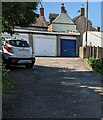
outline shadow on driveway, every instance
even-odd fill
[[[83,120],[87,119],[94,120],[100,119],[102,114],[101,105],[103,102],[101,102],[101,97],[103,94],[101,90],[101,86],[102,86],[101,82],[102,78],[101,75],[99,75],[91,71],[75,71],[75,69],[56,67],[52,67],[40,66],[36,65],[33,69],[26,69],[22,67],[14,68],[11,71],[11,75],[13,79],[14,79],[16,83],[12,89],[8,94],[3,96],[3,118],[65,118],[79,120],[79,119]]]

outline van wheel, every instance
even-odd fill
[[[25,65],[27,69],[28,68],[32,68],[34,65],[34,63],[30,63]]]

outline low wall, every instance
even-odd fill
[[[102,47],[98,47],[92,46],[94,47],[90,46],[85,46],[87,47],[80,47],[79,50],[79,57],[83,59],[86,58],[90,58],[90,57],[103,59],[103,48]]]

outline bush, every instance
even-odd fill
[[[88,60],[88,64],[97,72],[103,74],[103,61],[98,58],[89,58]]]
[[[10,70],[5,69],[5,67],[3,65],[2,72],[2,91],[3,93],[7,93],[13,85],[14,83],[15,82],[11,79],[10,74]]]
[[[0,85],[0,94],[1,92],[5,94],[6,93],[9,91],[12,86],[13,86],[14,82],[11,78],[10,75],[10,70],[5,69],[5,65],[2,64],[2,54],[0,51],[0,81],[1,79],[0,83],[3,83],[1,84]],[[1,45],[2,39],[0,39],[0,49],[2,46]]]

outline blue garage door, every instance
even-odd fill
[[[61,56],[75,57],[76,55],[76,40],[71,40],[61,39]]]

